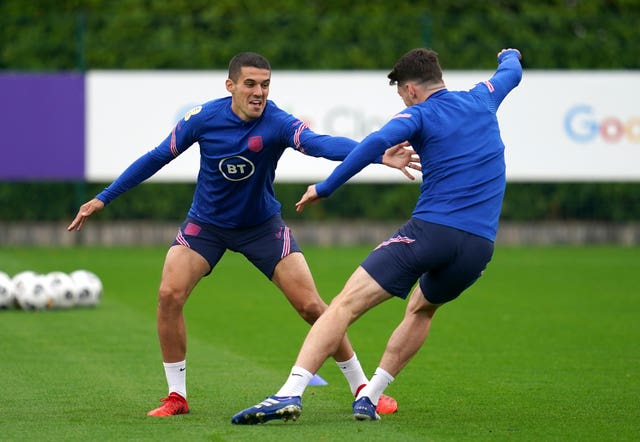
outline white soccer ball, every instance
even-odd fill
[[[13,295],[15,303],[19,308],[24,308],[20,298],[26,297],[27,286],[31,286],[33,283],[33,281],[29,281],[37,276],[34,271],[24,271],[14,275],[12,279],[13,287]]]
[[[14,303],[14,285],[12,279],[4,272],[0,272],[0,310],[4,309],[8,309],[12,307]]]
[[[12,279],[14,286],[20,279],[29,277],[36,276],[36,273],[32,271],[24,271],[14,275]]]
[[[44,276],[30,272],[23,272],[13,277],[16,301],[23,310],[42,310],[49,307],[50,299],[46,284],[46,280]]]
[[[78,298],[77,305],[82,306],[96,306],[100,301],[102,296],[103,288],[102,282],[98,276],[92,272],[83,269],[81,270],[77,270],[71,273],[70,276],[73,281],[76,285],[78,292]]]
[[[51,299],[52,308],[69,308],[74,306],[78,303],[79,295],[79,291],[75,283],[69,274],[59,271],[54,271],[46,274],[46,283]]]

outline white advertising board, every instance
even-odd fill
[[[640,181],[640,73],[635,71],[525,71],[520,85],[503,102],[498,115],[506,148],[507,178],[512,181]],[[181,71],[92,71],[87,74],[87,141],[86,177],[91,181],[111,181],[137,158],[160,143],[186,111],[202,102],[228,95],[224,85],[226,71],[187,72]],[[273,71],[269,98],[282,108],[308,123],[315,132],[350,137],[359,141],[405,107],[393,87],[388,85],[385,71]],[[307,157],[288,148],[278,165],[277,180],[310,183],[324,179],[335,166],[336,162]],[[151,179],[169,181],[194,181],[199,165],[198,146],[194,145]],[[491,71],[445,71],[445,80],[450,90],[467,90],[491,76]],[[353,181],[401,181],[407,179],[400,173],[380,165],[371,165],[356,177]]]

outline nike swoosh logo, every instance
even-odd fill
[[[183,367],[178,370],[181,372],[186,370],[186,367]]]

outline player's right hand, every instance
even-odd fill
[[[95,212],[102,210],[104,208],[104,204],[100,199],[94,198],[81,206],[75,218],[67,228],[68,231],[76,230],[79,231],[83,226],[86,220],[89,216]]]

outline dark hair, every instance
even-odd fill
[[[400,84],[409,81],[436,83],[442,82],[442,71],[438,59],[438,55],[434,50],[423,48],[417,48],[408,52],[397,61],[392,70],[388,75],[390,85]]]
[[[228,74],[229,78],[235,82],[239,78],[242,67],[253,67],[270,71],[271,69],[269,62],[267,59],[259,54],[251,52],[242,52],[234,56],[229,63],[229,72]]]

